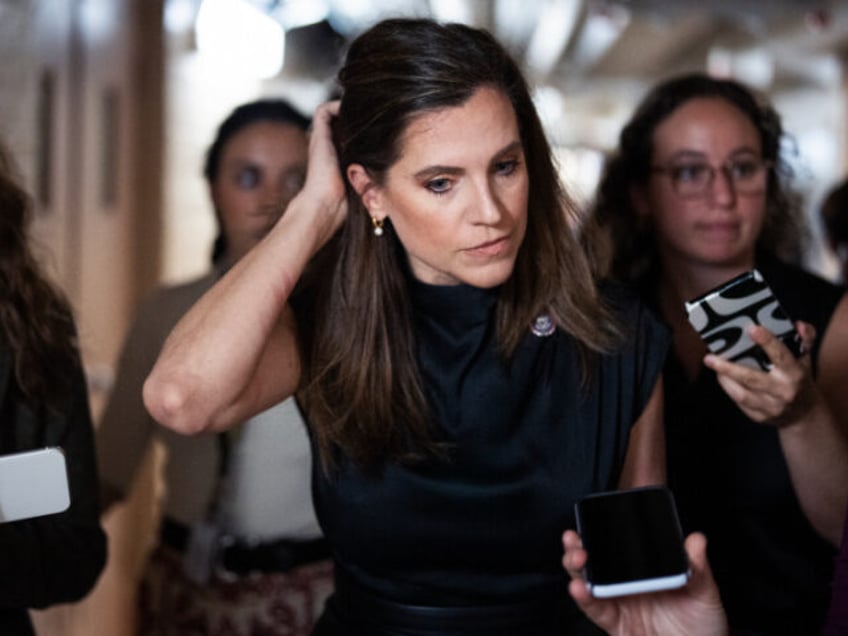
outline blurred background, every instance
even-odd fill
[[[307,113],[332,93],[334,74],[348,41],[377,20],[392,16],[427,16],[485,27],[498,36],[524,67],[568,185],[580,203],[589,202],[606,154],[636,102],[653,82],[680,71],[699,70],[740,79],[771,97],[791,135],[784,150],[795,171],[794,187],[804,199],[813,237],[806,265],[830,279],[836,276],[835,258],[822,245],[816,212],[824,194],[848,173],[848,105],[846,87],[848,56],[848,1],[830,0],[0,0],[0,135],[13,152],[37,209],[36,235],[46,263],[71,300],[77,315],[95,419],[111,384],[116,358],[138,302],[158,284],[183,281],[207,270],[215,226],[201,174],[204,153],[221,119],[238,103],[263,95],[285,96]],[[147,473],[137,484],[131,500],[107,520],[111,543],[110,563],[93,594],[82,603],[36,613],[40,635],[131,635],[135,584],[155,518],[156,485]]]

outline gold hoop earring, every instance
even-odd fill
[[[373,232],[375,236],[382,236],[384,231],[383,228],[383,220],[372,216],[371,219],[373,227]]]

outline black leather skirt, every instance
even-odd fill
[[[583,616],[570,600],[560,595],[507,604],[464,606],[427,606],[402,604],[376,595],[337,573],[335,591],[328,601],[325,610],[314,631],[312,636],[565,636],[569,635],[594,636],[602,633]]]

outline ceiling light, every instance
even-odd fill
[[[273,11],[273,15],[281,22],[286,30],[289,30],[318,23],[328,18],[330,10],[329,3],[325,0],[287,0],[278,8]]]
[[[430,0],[429,3],[431,11],[435,19],[441,22],[450,23],[460,23],[470,25],[474,25],[474,11],[469,2],[456,0]]]
[[[204,59],[217,66],[221,71],[246,74],[262,79],[277,76],[283,65],[284,57],[285,33],[281,24],[245,0],[204,0],[200,7],[195,24],[195,30],[198,50]]]
[[[537,21],[537,25],[528,46],[525,59],[528,66],[538,74],[544,76],[550,73],[561,57],[574,32],[582,11],[583,3],[577,0],[547,0],[542,7]]]

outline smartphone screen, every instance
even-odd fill
[[[683,537],[672,493],[665,487],[657,486],[594,494],[581,499],[575,507],[578,530],[588,555],[585,574],[590,591],[594,597],[604,598],[676,588],[685,585],[689,577],[689,564],[683,543]]]
[[[760,324],[781,340],[798,357],[801,353],[801,339],[789,317],[758,270],[754,269],[741,275],[698,297],[685,303],[689,322],[702,338],[710,351],[731,361],[751,368],[768,370],[771,365],[768,355],[748,336],[747,329],[754,324]]]

